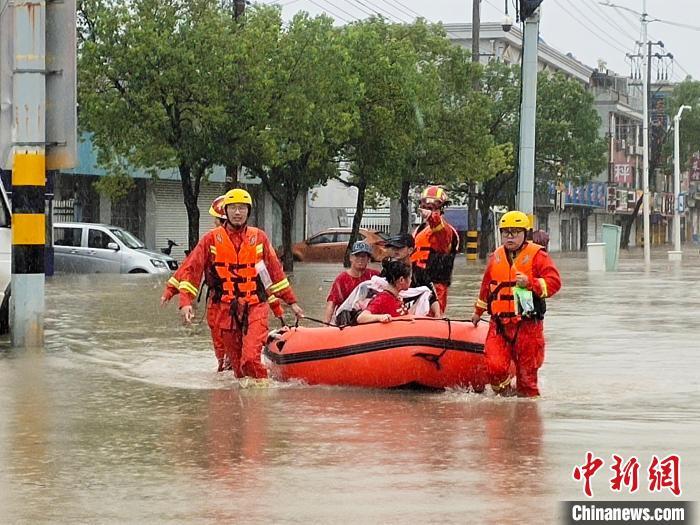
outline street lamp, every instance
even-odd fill
[[[684,110],[692,110],[692,107],[687,105],[681,105],[677,113],[674,117],[674,211],[673,222],[674,250],[668,252],[668,256],[669,260],[679,261],[682,260],[680,221],[680,211],[679,207],[680,201],[680,163],[679,154],[680,132],[679,132],[681,116]]]

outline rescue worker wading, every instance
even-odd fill
[[[451,283],[451,278],[455,257],[458,250],[459,240],[458,234],[450,224],[444,218],[444,208],[448,203],[447,194],[443,189],[437,186],[430,186],[422,192],[419,207],[424,222],[417,228],[415,234],[415,250],[410,257],[416,282],[429,282],[433,283],[442,315],[444,315],[447,307],[448,289]]]
[[[503,215],[499,223],[502,244],[491,256],[486,267],[472,320],[473,324],[477,325],[484,311],[489,310],[491,320],[485,346],[485,359],[494,392],[503,394],[508,393],[511,380],[509,370],[512,361],[516,364],[517,394],[528,397],[538,396],[538,370],[543,363],[545,343],[543,329],[543,319],[546,308],[544,300],[558,292],[561,287],[560,275],[552,260],[542,247],[526,240],[526,233],[529,228],[529,217],[520,211],[512,211]],[[518,308],[516,297],[526,290],[532,291],[532,309]]]
[[[194,317],[192,304],[198,293],[195,283],[200,283],[204,272],[211,272],[212,278],[211,292],[210,323],[213,338],[224,348],[225,355],[230,361],[236,377],[267,378],[267,372],[260,360],[262,348],[268,334],[268,323],[269,303],[274,303],[281,299],[290,305],[297,318],[303,317],[303,313],[284,273],[280,262],[266,235],[262,230],[246,225],[252,206],[252,198],[246,190],[234,189],[225,194],[224,207],[227,218],[225,224],[205,234],[194,248],[188,260],[187,280],[180,281],[180,302],[181,314],[185,323],[190,323]]]

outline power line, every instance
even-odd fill
[[[608,32],[588,17],[575,3],[571,3],[570,6],[586,20],[593,25],[596,29],[600,31],[605,35]],[[620,41],[610,35],[607,35],[611,41],[625,48],[628,45]],[[602,39],[605,40],[605,37]]]
[[[658,22],[670,25],[687,29],[700,32],[700,26],[696,26],[677,22],[669,21],[661,19],[653,18],[655,19],[650,19],[650,22]]]
[[[394,5],[390,4],[387,0],[380,0],[383,2],[389,6],[390,6],[390,8],[394,10],[397,9]],[[391,15],[395,17],[395,18],[400,19],[403,21],[401,18],[402,17],[398,17],[394,14]],[[403,16],[401,9],[398,9],[399,13]],[[371,3],[370,5],[372,5]]]
[[[405,4],[398,0],[383,0],[384,2],[389,4],[390,5],[394,4],[400,6],[399,9],[402,8],[416,16],[418,18],[426,18],[426,17],[418,13],[409,7]]]
[[[629,34],[626,30],[616,23],[609,17],[607,12],[603,11],[601,6],[596,3],[596,0],[588,0],[589,3],[592,4],[595,9],[595,13],[607,23],[611,27],[633,41],[637,40],[637,37]]]
[[[627,54],[627,50],[623,49],[612,43],[589,27],[585,24],[580,25],[586,30],[593,35],[603,43],[607,44],[611,48],[615,49],[623,54]],[[575,22],[580,23],[579,19],[570,12],[565,6],[558,2],[563,11],[567,13]]]
[[[319,4],[314,0],[307,0],[311,3],[320,9],[324,12],[326,12],[334,16],[334,17],[343,21],[346,23],[350,23],[350,21],[343,17],[324,7]]]

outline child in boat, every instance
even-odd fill
[[[388,259],[383,264],[382,276],[386,278],[388,285],[384,290],[372,299],[365,310],[361,312],[357,318],[357,324],[364,324],[378,321],[384,323],[390,322],[393,317],[405,316],[408,312],[402,300],[399,296],[399,292],[408,289],[411,283],[411,267],[401,261]]]

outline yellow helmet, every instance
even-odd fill
[[[253,203],[251,195],[245,190],[238,188],[230,190],[226,193],[224,197],[223,204],[224,210],[227,205],[232,204],[246,204],[252,207]]]
[[[521,228],[526,230],[530,228],[530,221],[527,215],[520,211],[514,210],[506,213],[502,216],[499,222],[499,229],[510,228]]]

